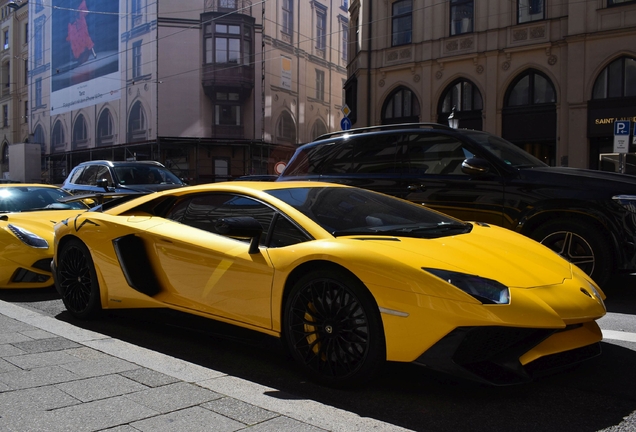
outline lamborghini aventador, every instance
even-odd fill
[[[499,385],[518,383],[599,355],[602,336],[596,320],[606,314],[603,291],[581,270],[538,242],[506,229],[483,223],[465,222],[400,199],[358,188],[317,182],[224,182],[176,189],[133,198],[123,203],[110,201],[95,209],[64,220],[55,226],[55,252],[53,270],[57,289],[68,311],[77,318],[93,318],[103,309],[136,308],[170,308],[230,323],[281,338],[302,369],[312,378],[326,385],[350,385],[367,381],[386,361],[411,362],[474,380]]]

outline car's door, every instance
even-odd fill
[[[487,176],[472,177],[462,172],[462,162],[466,159],[474,156],[473,149],[455,137],[436,132],[422,131],[403,136],[400,145],[402,179],[399,197],[421,204],[463,220],[484,222],[505,226],[503,214],[504,180],[493,167]]]
[[[158,261],[162,279],[166,281],[168,293],[163,296],[162,301],[191,309],[199,310],[228,319],[264,328],[271,329],[271,289],[274,270],[266,253],[262,250],[255,254],[248,254],[249,240],[230,238],[216,232],[215,223],[220,218],[238,216],[253,216],[260,222],[266,233],[275,211],[262,203],[251,198],[230,194],[206,193],[183,198],[165,217],[175,222],[154,227],[147,232],[153,236],[153,251]]]

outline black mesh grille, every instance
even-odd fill
[[[32,265],[32,267],[40,270],[50,272],[51,270],[51,263],[52,259],[48,258],[47,259],[43,259],[39,260]]]
[[[26,269],[20,268],[14,274],[12,278],[12,282],[19,283],[43,283],[47,281],[52,277],[40,274],[30,271]]]

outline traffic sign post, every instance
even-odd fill
[[[625,170],[625,154],[629,152],[630,134],[630,120],[622,120],[620,121],[614,121],[614,153],[619,153],[619,172],[624,174]]]

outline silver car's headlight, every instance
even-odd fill
[[[485,278],[479,276],[444,270],[422,267],[422,269],[436,276],[472,296],[476,299],[485,304],[510,304],[510,291],[508,287],[494,280]]]
[[[44,239],[38,236],[23,228],[10,224],[6,225],[10,231],[19,239],[25,244],[31,247],[35,248],[39,248],[46,249],[49,247],[48,242]]]

